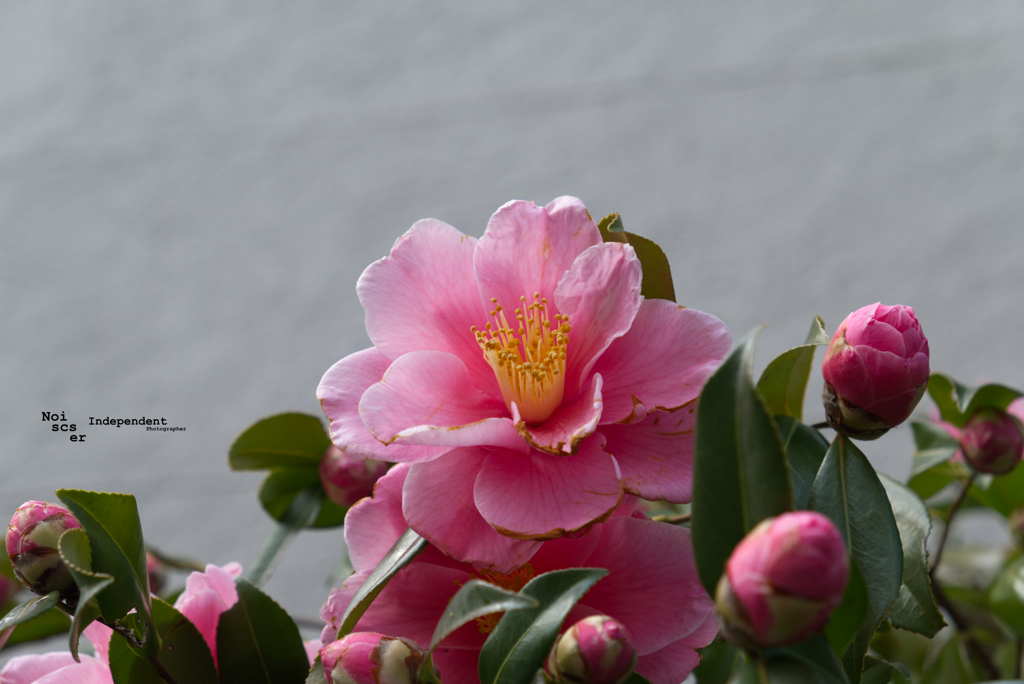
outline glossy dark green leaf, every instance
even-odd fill
[[[992,610],[1003,619],[1019,638],[1024,636],[1024,556],[1021,556],[1007,566],[994,583],[989,593],[989,604]]]
[[[943,420],[961,428],[967,419],[977,411],[983,408],[995,408],[1004,410],[1016,399],[1023,395],[1019,390],[996,384],[988,384],[975,388],[962,385],[944,374],[933,373],[929,379],[928,391],[939,408]]]
[[[196,627],[171,605],[155,597],[152,602],[154,623],[163,647],[155,657],[162,666],[180,684],[218,684],[217,670],[208,645]],[[109,659],[111,673],[115,684],[166,684],[155,665],[150,658],[141,657],[121,638],[113,637],[110,642]]]
[[[912,478],[940,464],[947,462],[954,457],[959,448],[959,441],[939,425],[930,422],[911,420],[916,449],[914,456],[911,474]]]
[[[971,684],[979,681],[967,655],[961,640],[958,636],[950,639],[940,650],[938,656],[926,670],[916,684]]]
[[[240,578],[236,580],[239,601],[220,616],[217,628],[217,660],[221,684],[304,684],[309,672],[309,664],[298,628],[283,608],[247,580]]]
[[[234,470],[254,470],[295,467],[318,467],[322,458],[331,444],[320,419],[311,415],[299,413],[286,413],[265,418],[245,430],[232,444],[229,451],[229,465]]]
[[[90,542],[85,531],[78,528],[72,528],[63,533],[57,546],[62,560],[71,573],[78,587],[80,594],[69,634],[69,646],[72,654],[77,661],[80,636],[87,626],[100,616],[101,610],[98,599],[99,595],[115,582],[112,575],[92,571]]]
[[[729,556],[738,542],[762,520],[792,510],[793,502],[790,478],[778,427],[753,384],[751,370],[757,330],[747,336],[731,353],[707,381],[698,402],[694,454],[693,521],[691,528],[697,566],[703,586],[712,595]]]
[[[259,587],[269,579],[271,572],[288,544],[302,530],[309,527],[318,516],[326,499],[326,494],[318,482],[299,493],[291,500],[288,509],[265,540],[254,562],[247,573],[248,579]]]
[[[839,684],[850,684],[844,670],[842,664],[825,636],[821,634],[815,634],[801,642],[778,650],[778,652],[788,657],[798,660],[811,667],[819,674]]]
[[[1008,517],[1015,508],[1024,504],[1024,468],[1018,467],[1007,475],[991,477],[987,487],[981,486],[981,475],[968,492],[970,498],[985,506],[991,508]]]
[[[815,429],[808,426],[789,416],[777,415],[775,419],[781,432],[786,458],[790,473],[793,489],[793,504],[796,509],[806,509],[810,491],[829,446],[828,441]]]
[[[284,521],[290,507],[300,493],[311,488],[322,487],[318,468],[283,468],[274,469],[269,472],[261,485],[258,496],[263,507],[272,518],[279,521]],[[316,520],[308,527],[319,529],[341,526],[348,509],[339,506],[329,499],[325,499]]]
[[[556,639],[563,621],[577,601],[600,579],[607,574],[607,570],[596,568],[579,568],[553,571],[536,577],[524,586],[520,593],[538,600],[539,607],[508,612],[502,617],[482,648],[479,660],[480,684],[530,684],[534,673],[542,666]]]
[[[127,494],[90,492],[79,490],[58,490],[56,494],[78,520],[87,534],[91,551],[91,569],[93,573],[109,575],[117,579],[109,588],[96,596],[100,611],[107,622],[114,622],[135,609],[142,618],[143,624],[148,625],[152,623],[148,574],[143,535],[135,497]],[[155,642],[147,645],[149,656],[159,650],[159,643]]]
[[[718,637],[712,644],[700,650],[701,658],[700,663],[693,672],[700,684],[726,684],[732,676],[735,670],[745,662],[741,651]]]
[[[34,619],[17,625],[6,641],[6,645],[11,646],[38,640],[63,633],[67,633],[71,625],[71,620],[69,616],[58,608],[52,608]]]
[[[908,485],[922,500],[926,500],[938,493],[954,482],[965,479],[969,474],[965,466],[957,462],[946,462],[930,468],[911,478]]]
[[[890,684],[894,673],[896,669],[893,665],[883,660],[870,656],[866,656],[865,661],[861,684]]]
[[[825,330],[825,324],[819,315],[813,321],[805,343],[783,353],[770,362],[757,384],[757,389],[765,400],[772,414],[778,416],[790,416],[801,422],[806,389],[815,353],[818,346],[828,344],[830,340]]]
[[[34,597],[16,606],[0,620],[0,650],[7,644],[18,625],[28,622],[48,613],[59,601],[58,592],[52,592],[46,595]]]
[[[910,488],[883,474],[879,476],[888,496],[899,531],[903,552],[902,582],[897,599],[890,609],[889,618],[893,626],[915,632],[931,638],[946,624],[938,609],[932,594],[926,541],[931,530],[931,517],[925,504]]]
[[[902,583],[902,546],[898,529],[886,491],[868,460],[851,440],[838,435],[827,454],[813,486],[809,500],[809,508],[828,516],[839,528],[864,579],[868,594],[868,608],[865,621],[843,658],[847,674],[853,684],[859,684],[863,660],[873,633],[897,597]]]
[[[643,276],[641,294],[648,299],[665,299],[676,302],[669,261],[663,250],[654,242],[641,236],[625,231],[623,221],[617,212],[607,216],[598,223],[603,241],[625,243],[632,246],[641,264]]]
[[[841,657],[846,651],[850,643],[863,626],[868,609],[867,588],[855,561],[851,561],[849,580],[840,604],[832,613],[824,630],[824,634],[836,654]]]
[[[337,637],[339,639],[352,632],[359,620],[373,601],[394,575],[412,560],[430,544],[411,529],[407,528],[366,580],[355,593],[340,622]]]
[[[311,667],[308,675],[305,681],[305,684],[331,684],[328,680],[319,653],[315,659]]]

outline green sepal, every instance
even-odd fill
[[[815,316],[804,344],[787,350],[770,362],[757,383],[757,388],[773,415],[784,415],[802,421],[804,399],[815,353],[818,346],[828,344],[830,339],[825,331],[825,325],[821,316]]]
[[[114,583],[114,577],[109,574],[93,572],[91,568],[91,556],[90,541],[85,531],[79,528],[65,530],[59,541],[58,548],[62,561],[69,570],[79,589],[79,596],[69,634],[69,645],[71,653],[75,660],[79,661],[78,649],[81,634],[90,623],[100,617],[101,609],[99,605],[98,596]]]
[[[641,294],[648,299],[665,299],[675,302],[675,292],[668,259],[661,247],[650,239],[625,231],[623,223],[618,213],[614,213],[607,216],[597,224],[604,242],[617,242],[631,245],[641,265],[643,274]]]
[[[309,672],[308,660],[298,628],[285,610],[272,599],[244,578],[236,578],[238,602],[220,616],[217,627],[217,661],[221,684],[303,684]]]
[[[276,468],[271,470],[263,480],[258,495],[260,501],[265,511],[275,520],[284,521],[291,505],[299,494],[305,490],[315,487],[322,487],[318,468]],[[348,509],[341,507],[328,499],[324,499],[319,513],[309,528],[318,529],[337,527],[343,524]]]
[[[793,504],[792,488],[779,428],[753,384],[751,368],[758,329],[749,334],[730,354],[706,382],[698,401],[694,450],[694,471],[692,537],[697,566],[701,582],[712,597],[726,562],[735,547],[751,529],[764,519],[792,510]]]
[[[265,418],[252,425],[236,438],[229,450],[228,461],[232,470],[255,470],[297,467],[319,467],[321,461],[331,444],[319,418],[304,413],[285,413]]]
[[[575,568],[549,572],[536,577],[526,584],[520,593],[538,600],[538,607],[508,612],[501,619],[481,649],[478,668],[481,684],[530,684],[536,671],[541,668],[553,645],[565,618],[580,598],[600,579],[609,573],[602,568]]]
[[[152,603],[154,624],[163,648],[153,657],[181,684],[218,684],[218,674],[210,649],[202,635],[192,623],[170,604],[155,597]],[[145,657],[123,639],[115,636],[110,641],[109,658],[111,673],[115,684],[166,684],[150,658]],[[134,614],[126,617],[123,623],[128,627],[134,618]]]

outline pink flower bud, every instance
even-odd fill
[[[6,535],[6,548],[16,575],[34,593],[42,595],[59,590],[61,598],[65,599],[77,596],[77,588],[70,573],[61,560],[57,547],[61,535],[68,529],[82,527],[76,519],[64,506],[38,501],[28,501],[15,511]]]
[[[152,594],[158,594],[164,586],[166,579],[166,572],[164,563],[157,558],[154,554],[147,550],[146,555],[147,569],[149,584],[149,589]]]
[[[386,462],[369,459],[354,458],[332,445],[324,455],[320,465],[320,476],[322,485],[330,500],[344,508],[349,508],[362,498],[372,496],[374,483],[387,472],[388,466]]]
[[[628,630],[618,621],[607,616],[593,615],[577,622],[562,635],[553,649],[548,661],[548,670],[559,684],[623,684],[634,671],[637,661],[637,654]]]
[[[825,383],[823,395],[827,419],[831,427],[853,438],[868,440],[875,439],[907,419],[925,392],[929,376],[929,346],[912,308],[905,306],[885,306],[878,303],[854,311],[839,326],[826,353],[822,368]]]
[[[320,652],[322,663],[329,682],[333,684],[420,684],[417,672],[424,657],[422,650],[411,642],[404,639],[385,636],[377,633],[353,633],[324,647]]]
[[[777,647],[799,642],[825,625],[831,612],[840,602],[849,577],[849,562],[844,542],[837,528],[827,517],[815,512],[799,511],[764,520],[748,534],[733,551],[716,591],[716,604],[726,638],[738,645],[750,649]]]
[[[1021,420],[999,409],[988,408],[980,410],[968,419],[960,434],[961,449],[967,462],[977,471],[998,475],[1006,474],[1012,471],[1020,461],[1024,450],[1024,437]]]

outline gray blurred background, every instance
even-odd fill
[[[815,313],[824,316],[830,333],[851,310],[876,301],[914,305],[931,342],[932,366],[967,382],[985,378],[1024,387],[1020,266],[1024,252],[1024,4],[1007,2],[686,2],[351,3],[85,2],[0,2],[0,512],[64,486],[135,493],[148,542],[168,551],[211,562],[252,561],[271,524],[254,497],[261,475],[230,473],[225,456],[232,439],[255,419],[288,409],[321,414],[313,391],[329,365],[368,344],[354,287],[359,274],[417,219],[434,216],[478,237],[494,209],[513,197],[545,203],[564,193],[581,197],[596,218],[618,210],[628,229],[658,241],[670,256],[679,303],[716,313],[738,337],[766,321],[757,358],[758,372],[777,353],[802,342]],[[294,614],[313,618],[327,595],[323,580],[338,558],[340,531],[306,533],[290,550],[267,589]],[[864,449],[883,471],[905,478],[913,445],[903,428]],[[164,416],[185,433],[152,433],[140,428],[82,427],[89,416]],[[76,444],[41,420],[41,411],[64,411],[88,441]],[[820,416],[820,373],[808,390],[808,420]]]

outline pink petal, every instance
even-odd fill
[[[474,483],[488,451],[481,448],[459,448],[451,451],[432,462],[417,464],[411,468],[403,492],[403,511],[410,527],[452,558],[507,574],[527,561],[541,544],[537,542],[516,540],[498,533],[481,516],[474,501]]]
[[[51,653],[23,655],[11,659],[0,672],[0,684],[112,684],[113,680],[108,666],[97,659],[85,655],[81,656],[81,663],[76,663],[70,653],[65,651]]]
[[[718,633],[718,625],[715,617],[712,613],[695,632],[652,653],[639,657],[636,671],[655,684],[677,684],[685,679],[700,662],[701,657],[697,650],[710,644]]]
[[[538,426],[534,427],[521,420],[518,409],[513,402],[513,418],[517,430],[524,440],[535,448],[559,456],[575,453],[583,440],[595,431],[602,414],[602,376],[595,374],[592,378],[588,390],[580,395],[575,401],[565,403],[556,410],[554,414]]]
[[[571,328],[565,391],[570,394],[579,388],[595,363],[612,341],[627,332],[641,305],[641,266],[632,247],[621,243],[604,243],[591,247],[577,257],[570,270],[557,286],[554,295],[555,304],[561,313],[569,315]]]
[[[643,415],[634,411],[634,402],[642,403],[647,411],[670,409],[683,405],[697,398],[704,382],[729,352],[732,342],[730,332],[720,320],[709,314],[679,306],[666,300],[644,300],[628,332],[613,342],[593,367],[593,372],[602,374],[605,382],[603,392],[605,401],[602,423],[643,420]]]
[[[82,633],[90,642],[94,646],[96,658],[102,662],[109,664],[109,650],[110,640],[114,630],[99,622],[93,621]]]
[[[452,447],[486,445],[525,449],[502,400],[486,394],[473,385],[464,363],[452,354],[436,351],[411,352],[397,359],[386,372],[382,380],[365,391],[359,403],[360,415],[372,435],[382,442]]]
[[[400,464],[393,467],[375,484],[373,498],[363,499],[350,509],[345,517],[344,536],[349,549],[349,557],[354,569],[358,572],[375,568],[408,526],[402,514],[401,494],[410,466],[406,464]]]
[[[648,500],[666,499],[673,503],[687,503],[691,500],[693,481],[693,451],[696,402],[672,412],[654,410],[644,421],[630,425],[610,424],[601,426],[599,432],[606,437],[606,450],[614,456],[620,468],[624,490]]]
[[[490,218],[485,234],[477,245],[474,263],[479,292],[484,306],[491,307],[490,299],[495,297],[502,306],[513,309],[519,306],[521,295],[531,300],[535,291],[551,301],[559,281],[579,254],[589,247],[602,243],[599,231],[580,200],[570,197],[561,197],[542,208],[521,200],[507,202]]]
[[[317,657],[322,644],[319,640],[309,640],[307,641],[303,641],[303,645],[306,653],[309,664],[312,665]]]
[[[500,396],[500,392],[490,367],[484,360],[471,326],[483,327],[488,320],[477,289],[473,263],[476,240],[437,220],[427,219],[418,222],[394,244],[389,256],[372,264],[364,271],[357,284],[357,293],[366,313],[366,330],[375,347],[388,358],[394,360],[409,352],[428,350],[444,351],[456,355],[465,363],[475,387],[486,388]]]
[[[603,449],[603,438],[593,437],[581,443],[578,454],[561,458],[533,449],[528,455],[497,448],[487,456],[477,478],[474,490],[476,506],[485,519],[502,534],[521,539],[550,539],[575,533],[607,518],[620,503],[622,495],[616,463]]]
[[[334,364],[323,377],[317,389],[316,395],[330,423],[330,436],[335,445],[344,452],[357,458],[371,458],[379,460],[416,462],[430,459],[444,452],[443,448],[398,444],[386,447],[367,430],[358,412],[359,401],[366,389],[380,381],[392,362],[374,347],[350,355]]]
[[[689,635],[702,625],[713,609],[712,602],[704,590],[698,578],[688,529],[666,524],[656,524],[630,517],[614,517],[602,527],[603,535],[601,543],[586,561],[584,567],[601,567],[609,570],[609,575],[596,584],[585,596],[585,604],[622,622],[632,634],[638,653],[647,654]]]
[[[204,573],[194,572],[186,579],[186,590],[175,600],[174,607],[195,626],[209,646],[215,665],[217,660],[216,635],[220,615],[236,603],[238,599],[234,579],[241,574],[241,566],[237,563],[229,563],[222,568],[208,564]]]

